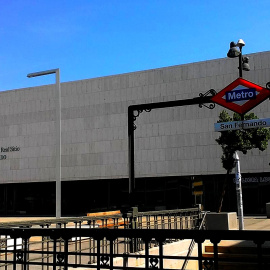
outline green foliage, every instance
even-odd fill
[[[261,151],[266,150],[270,136],[270,130],[267,128],[250,128],[252,129],[239,130],[235,130],[223,131],[218,139],[215,140],[221,145],[223,153],[221,158],[223,167],[229,174],[235,166],[233,156],[236,151],[240,151],[245,154],[249,150],[257,148]],[[242,117],[238,114],[234,113],[232,117],[224,110],[220,113],[218,123],[223,122],[240,121]],[[249,113],[244,116],[244,120],[259,119],[254,113]]]

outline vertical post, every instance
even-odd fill
[[[133,117],[133,111],[129,106],[128,109],[128,140],[129,160],[129,200],[130,206],[135,206],[133,205],[134,201],[134,197],[135,181],[134,159],[134,136]]]
[[[218,260],[218,242],[215,241],[213,244],[214,244],[214,269],[217,269],[218,270],[219,263]]]
[[[204,242],[200,239],[196,239],[198,240],[195,239],[195,242],[196,242],[198,246],[197,245],[198,251],[198,264],[199,264],[198,266],[199,270],[202,270],[203,265],[202,258],[203,260],[202,249],[202,242]]]
[[[235,166],[235,176],[236,184],[237,202],[238,214],[239,224],[239,230],[244,230],[243,212],[242,192],[241,181],[240,164],[239,156],[238,155],[237,150],[235,153],[236,168]]]
[[[17,238],[14,238],[14,242],[13,257],[13,270],[16,270],[17,266],[16,268],[16,262],[17,248]],[[6,250],[7,248],[7,241],[6,239],[5,248]]]
[[[56,107],[56,218],[60,218],[61,216],[61,94],[60,77],[60,73],[59,69],[56,69],[56,100],[57,100]]]
[[[163,239],[159,241],[159,269],[163,269],[164,265],[163,264],[164,253],[163,250],[164,252],[163,247],[164,247],[163,242],[167,239]]]
[[[53,270],[56,270],[57,262],[56,264],[57,260],[57,238],[56,236],[53,240]]]
[[[96,256],[97,262],[96,260],[97,265],[97,269],[101,269],[100,264],[101,266],[101,256],[100,243],[101,239],[98,238],[96,241],[97,243],[97,251]]]
[[[137,226],[138,208],[136,207],[132,207],[131,210],[132,210],[130,220],[130,229],[136,229],[139,227]],[[137,252],[138,250],[138,239],[136,238],[131,238],[130,241],[130,252],[133,253]]]
[[[23,263],[22,267],[23,265],[23,270],[28,270],[28,267],[26,266],[30,266],[26,263],[29,261],[29,238],[26,238],[26,237],[22,239],[23,243]]]
[[[56,104],[55,102],[56,110],[55,122],[56,138],[56,157],[55,166],[56,166],[55,170],[56,188],[56,218],[60,218],[61,216],[61,97],[60,76],[60,69],[59,68],[45,71],[36,72],[34,73],[30,73],[26,76],[29,78],[46,75],[55,74],[56,78],[55,87],[55,94]]]
[[[145,269],[149,269],[149,239],[144,239],[145,245]]]
[[[242,56],[242,48],[240,45],[239,49],[240,47],[239,61],[239,77],[242,78],[243,69]]]
[[[65,239],[64,240],[64,269],[68,269],[69,253],[69,249],[68,251],[69,247],[69,243],[67,238]],[[80,251],[81,253],[81,250]]]

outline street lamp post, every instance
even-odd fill
[[[46,75],[55,74],[56,78],[55,86],[56,94],[56,99],[58,104],[56,104],[56,122],[55,120],[56,126],[56,177],[55,175],[56,181],[56,218],[60,218],[61,216],[61,97],[60,76],[60,72],[59,67],[58,69],[54,69],[50,70],[37,72],[33,73],[30,73],[26,76],[29,78]]]
[[[227,54],[228,57],[230,58],[234,58],[238,57],[239,59],[239,77],[242,78],[243,74],[242,70],[249,71],[250,69],[248,62],[249,64],[249,58],[247,57],[243,57],[242,54],[242,47],[246,46],[245,45],[245,42],[241,39],[239,39],[237,43],[233,42],[230,43],[230,48]]]
[[[249,58],[247,57],[243,57],[242,54],[242,47],[246,46],[245,45],[245,42],[241,39],[239,39],[237,43],[233,42],[230,43],[230,48],[227,54],[228,58],[234,58],[238,57],[239,59],[239,77],[242,78],[243,76],[243,70],[245,71],[249,71],[250,69],[248,62],[249,64]],[[240,160],[237,151],[235,153],[235,158],[236,166],[235,171],[236,187],[237,199],[237,203],[239,222],[239,230],[244,230],[243,206],[242,193],[241,179],[240,164]],[[241,119],[243,122],[244,118],[244,115],[241,115]]]

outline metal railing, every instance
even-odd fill
[[[106,229],[92,229],[60,228],[50,229],[17,228],[9,229],[1,228],[0,235],[8,235],[13,241],[13,249],[1,249],[0,264],[5,264],[6,269],[21,269],[25,270],[30,269],[71,269],[75,268],[86,269],[139,269],[142,267],[146,268],[169,269],[170,262],[184,262],[186,256],[177,253],[175,249],[172,255],[165,252],[166,246],[171,244],[169,240],[174,239],[180,240],[185,239],[194,240],[197,247],[197,254],[190,256],[189,260],[195,262],[198,267],[193,269],[219,269],[221,263],[247,263],[254,266],[246,269],[270,269],[270,262],[269,249],[263,245],[266,241],[270,241],[270,231],[226,231],[163,229],[118,229],[114,230]],[[252,241],[255,243],[253,253],[247,257],[241,259],[233,256],[225,258],[220,256],[218,244],[222,240],[235,240]],[[143,252],[129,253],[125,252],[122,244],[125,239],[142,239]],[[47,248],[43,250],[39,244],[34,248],[29,249],[29,244],[35,237],[41,237],[46,242]],[[209,256],[203,255],[203,243],[209,239],[213,245],[213,254]],[[75,243],[75,239],[86,239],[80,250],[76,250]],[[154,239],[157,243],[156,247],[151,247],[150,243]],[[177,269],[181,269],[180,265]]]
[[[31,221],[0,223],[0,269],[17,269],[16,266],[20,265],[23,269],[27,269],[34,264],[36,270],[38,264],[41,269],[50,269],[55,264],[60,265],[63,260],[63,250],[68,248],[73,265],[84,265],[87,257],[87,265],[95,264],[98,260],[96,254],[98,251],[104,254],[109,252],[111,243],[109,239],[103,238],[98,242],[91,234],[87,236],[78,234],[81,231],[87,230],[89,231],[103,229],[135,229],[161,229],[165,230],[172,229],[194,229],[200,219],[201,215],[200,208],[169,210],[146,212],[138,212],[136,207],[131,210],[123,214],[118,214],[103,216],[82,217],[74,218],[46,219]],[[140,238],[120,237],[113,240],[113,249],[116,254],[127,254],[142,251],[145,247],[145,242]],[[67,239],[64,235],[60,237],[56,238],[50,234],[44,234],[34,235],[32,232],[50,231],[52,234],[56,231],[66,232],[67,230],[76,231],[75,235]],[[148,242],[149,249],[159,245],[155,239]],[[24,236],[25,232],[29,233],[28,237]],[[19,235],[21,237],[14,237],[14,233]],[[176,239],[168,239],[169,243]],[[6,232],[12,232],[10,235]]]
[[[53,228],[57,227],[64,228],[71,226],[77,228],[85,227],[94,228],[116,228],[121,227],[128,228],[135,224],[136,224],[136,228],[158,228],[169,229],[173,228],[178,229],[191,229],[195,227],[198,219],[201,217],[201,213],[200,206],[194,208],[169,210],[142,212],[138,212],[136,207],[129,209],[125,213],[101,215],[99,212],[92,216],[87,216],[68,218],[46,218],[38,220],[4,222],[0,222],[0,228],[29,228],[34,227],[49,228]]]
[[[181,270],[185,270],[188,264],[188,262],[193,251],[195,246],[195,241],[196,240],[192,239],[188,249],[187,255],[183,264]],[[205,223],[207,212],[204,212],[202,218],[200,222],[198,222],[198,225],[196,229],[201,230],[205,229]]]

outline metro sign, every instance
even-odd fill
[[[226,92],[226,101],[229,102],[244,100],[256,99],[256,92],[255,88],[251,88],[247,89],[243,89],[232,91]]]
[[[214,102],[218,104],[239,114],[244,114],[252,109],[262,102],[270,96],[270,90],[250,82],[241,78],[238,78],[210,99]]]

